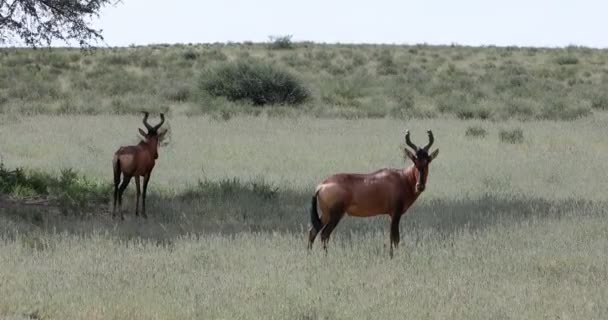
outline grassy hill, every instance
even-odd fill
[[[276,49],[270,44],[239,44],[175,45],[99,49],[88,54],[76,49],[39,50],[6,48],[0,50],[0,112],[27,114],[110,114],[136,113],[143,109],[169,111],[174,114],[193,114],[206,113],[226,119],[236,114],[300,115],[305,114],[321,117],[359,118],[364,117],[429,118],[445,115],[466,119],[471,118],[502,120],[510,118],[523,119],[554,119],[567,120],[589,115],[598,110],[608,109],[608,51],[577,47],[556,49],[536,48],[496,47],[357,45],[329,45],[306,43],[287,44],[287,49]],[[236,62],[256,66],[269,66],[279,73],[285,72],[307,90],[309,97],[304,103],[293,105],[257,105],[248,100],[232,100],[211,94],[204,84],[218,76],[217,68],[230,65]],[[234,86],[234,79],[243,79],[238,73],[233,79],[218,79],[226,86]]]

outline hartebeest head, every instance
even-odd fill
[[[162,130],[159,132],[160,127],[162,126],[165,121],[164,114],[160,113],[161,122],[154,126],[150,125],[147,120],[149,116],[149,113],[144,111],[143,123],[147,130],[147,133],[140,128],[138,129],[145,142],[155,147],[157,147],[163,139],[168,130]],[[156,160],[158,157],[157,152],[154,156]]]
[[[417,147],[410,139],[410,135],[409,130],[407,130],[405,136],[406,145],[413,149],[414,153],[413,153],[405,147],[404,152],[407,157],[413,161],[417,173],[416,178],[416,184],[415,188],[417,193],[423,192],[425,190],[426,182],[428,174],[428,166],[437,156],[440,150],[436,149],[431,153],[429,155],[429,150],[433,143],[434,139],[432,131],[428,130],[427,132],[429,141],[427,145],[422,148]]]

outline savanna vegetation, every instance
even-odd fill
[[[606,191],[608,115],[605,111],[606,51],[573,47],[563,49],[324,45],[290,42],[290,38],[278,37],[270,44],[229,44],[135,47],[98,50],[86,53],[69,49],[48,50],[2,49],[0,102],[0,319],[165,319],[169,318],[242,319],[274,318],[321,319],[415,318],[419,319],[606,318],[608,293],[608,229]],[[345,217],[332,236],[326,256],[318,242],[309,254],[306,249],[310,198],[317,183],[334,172],[369,172],[379,168],[409,166],[402,153],[405,129],[410,129],[414,143],[425,143],[425,131],[432,128],[440,154],[430,167],[427,189],[401,222],[402,244],[390,260],[387,217],[360,219]],[[150,181],[146,220],[134,217],[134,188],[131,184],[124,198],[126,221],[111,219],[112,153],[121,145],[137,143],[142,109],[166,112],[169,131]]]
[[[237,43],[200,45],[154,46],[100,49],[84,54],[77,49],[34,50],[5,48],[0,51],[0,112],[24,114],[114,114],[135,113],[143,109],[154,111],[169,111],[174,114],[209,114],[222,118],[240,114],[299,115],[303,114],[326,118],[373,118],[390,117],[399,119],[432,118],[448,115],[464,119],[521,120],[543,119],[566,120],[579,118],[608,108],[608,97],[605,90],[608,83],[608,51],[579,47],[553,49],[543,48],[438,46],[330,45],[291,42],[287,37],[276,37],[272,44]]]

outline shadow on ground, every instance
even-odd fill
[[[185,193],[174,196],[153,194],[148,197],[148,212],[150,217],[146,220],[134,216],[134,194],[126,193],[124,203],[125,221],[111,218],[110,205],[104,203],[78,212],[67,213],[59,207],[50,205],[40,206],[14,203],[0,207],[0,234],[6,237],[30,233],[66,233],[83,235],[101,232],[127,239],[140,238],[166,241],[181,235],[192,234],[252,232],[306,232],[310,220],[309,211],[310,195],[275,189],[263,184],[250,183],[246,185],[233,179],[213,184],[205,182]],[[603,213],[608,204],[579,200],[565,200],[553,201],[526,197],[487,195],[474,199],[420,201],[411,208],[408,215],[401,223],[401,230],[410,234],[421,234],[430,230],[447,237],[462,230],[479,230],[497,224],[510,224],[532,219],[559,218],[566,214],[586,215]],[[373,218],[359,218],[345,217],[335,231],[346,237],[354,232],[388,231],[388,219],[385,215]]]

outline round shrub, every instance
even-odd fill
[[[249,100],[255,105],[277,104],[294,105],[299,104],[307,100],[310,96],[308,89],[301,84],[298,79],[289,73],[273,65],[254,60],[248,60],[244,61],[223,63],[203,73],[200,80],[200,88],[213,96],[222,96],[232,101],[243,100]]]

